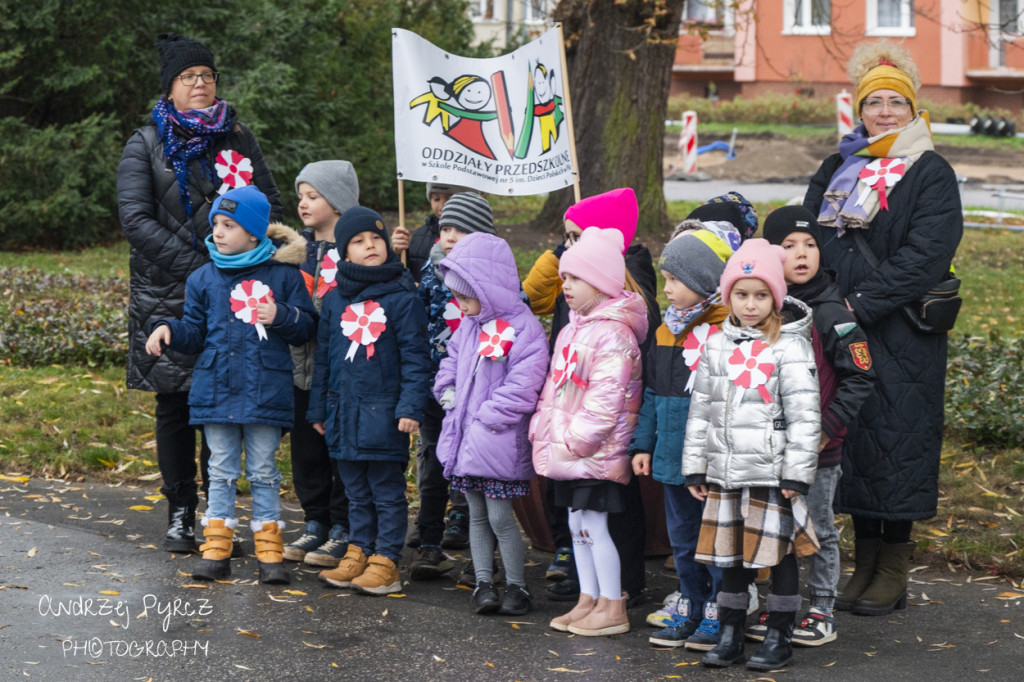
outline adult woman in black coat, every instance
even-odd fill
[[[940,454],[943,432],[943,403],[947,350],[946,334],[923,334],[910,326],[900,310],[946,277],[963,232],[962,211],[955,174],[947,162],[934,152],[926,112],[917,112],[916,99],[920,81],[916,67],[907,51],[884,42],[860,45],[854,52],[848,70],[857,90],[855,103],[862,124],[840,142],[840,153],[827,158],[813,178],[803,203],[822,224],[822,265],[836,270],[842,294],[866,333],[877,380],[876,392],[868,398],[850,428],[845,442],[836,510],[853,515],[856,572],[836,600],[836,607],[867,615],[885,614],[905,605],[912,522],[936,515]]]
[[[237,122],[235,110],[216,94],[219,77],[211,50],[202,43],[175,34],[162,34],[157,38],[162,94],[152,111],[152,120],[134,133],[126,144],[118,169],[117,193],[120,222],[130,245],[129,353],[127,367],[127,387],[156,392],[156,439],[158,464],[163,480],[161,491],[169,502],[169,525],[162,544],[166,551],[189,552],[195,548],[194,523],[198,500],[196,480],[196,432],[189,424],[188,396],[194,358],[167,350],[157,358],[144,352],[152,321],[162,318],[179,318],[183,315],[186,277],[209,260],[204,240],[210,232],[208,215],[213,198],[232,188],[254,183],[271,201],[271,222],[281,219],[280,195],[251,130]],[[209,450],[203,442],[201,457],[204,491]]]

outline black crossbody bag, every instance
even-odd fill
[[[901,311],[910,326],[922,333],[937,334],[945,334],[953,329],[963,301],[959,294],[961,281],[950,273],[945,278],[931,287],[920,299],[903,305]],[[877,258],[868,246],[860,230],[851,230],[860,251],[871,265],[877,269],[880,264]]]

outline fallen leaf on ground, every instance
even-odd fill
[[[109,595],[116,596],[120,594],[119,591],[109,590],[102,590],[98,593],[105,595]]]
[[[129,507],[130,510],[142,512],[154,510],[152,506],[144,505],[134,505]]]
[[[288,589],[290,590],[284,590],[284,593],[291,595],[300,596],[307,596],[307,593],[299,590],[292,590]]]
[[[38,552],[38,551],[37,547],[32,547],[27,553],[26,557],[30,558],[35,557]]]
[[[236,627],[236,630],[239,634],[255,638],[261,638],[261,635],[251,631]]]
[[[312,644],[303,640],[302,644],[308,647],[316,649],[322,649],[327,647],[328,645],[327,644],[323,644],[319,645]]]

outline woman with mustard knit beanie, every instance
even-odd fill
[[[937,510],[939,462],[943,431],[943,401],[947,351],[947,334],[923,333],[909,323],[900,310],[947,277],[964,228],[957,180],[951,166],[934,151],[927,112],[918,109],[919,73],[908,50],[884,41],[858,45],[847,68],[856,89],[855,111],[861,123],[839,143],[839,152],[826,159],[812,179],[803,205],[817,216],[822,232],[821,266],[836,270],[842,295],[868,337],[868,348],[857,361],[875,366],[876,392],[866,400],[857,418],[850,424],[844,447],[836,510],[852,516],[855,533],[855,573],[836,599],[836,608],[877,616],[905,607],[908,564],[914,546],[910,539],[913,521],[935,517]]]

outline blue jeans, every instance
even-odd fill
[[[275,453],[280,443],[282,431],[280,426],[258,425],[206,424],[204,429],[211,452],[209,467],[210,484],[206,517],[213,519],[234,519],[236,483],[241,474],[243,440],[245,452],[245,471],[253,499],[252,517],[254,522],[277,521],[281,519],[280,487],[281,475],[276,466]]]
[[[360,548],[366,555],[379,554],[399,563],[408,525],[405,472],[405,466],[402,462],[382,461],[360,461],[338,460],[337,465],[349,502],[349,543]]]
[[[818,468],[813,484],[810,487],[806,500],[814,529],[820,545],[820,551],[806,558],[806,578],[809,588],[811,605],[831,610],[834,605],[840,573],[839,533],[834,524],[833,501],[841,474],[841,466]]]
[[[691,618],[701,619],[703,613],[704,605],[707,601],[714,601],[721,588],[722,569],[695,562],[694,556],[700,531],[703,511],[703,504],[694,498],[685,485],[664,484],[664,495],[667,529],[679,578],[681,597],[690,599],[691,609]]]

